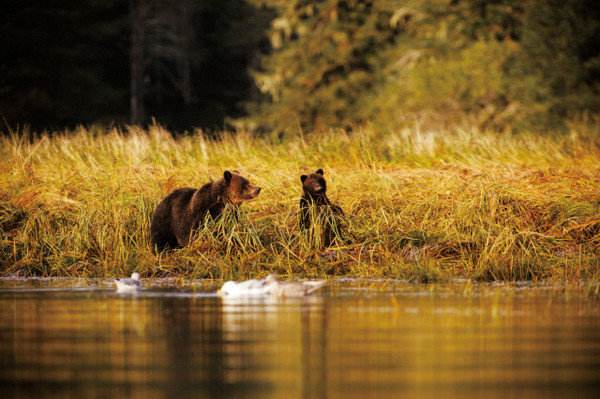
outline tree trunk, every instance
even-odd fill
[[[130,50],[130,100],[131,122],[135,124],[143,121],[145,117],[145,113],[143,100],[144,94],[144,37],[145,33],[144,22],[144,9],[145,7],[144,0],[130,0],[129,4],[130,12],[131,37]]]

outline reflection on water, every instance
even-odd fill
[[[144,282],[145,290],[139,295],[117,295],[109,281],[0,279],[0,386],[3,398],[17,397],[206,398],[324,398],[473,397],[596,397],[600,387],[600,302],[586,296],[589,287],[530,285],[496,285],[465,283],[419,285],[393,281],[335,280],[319,294],[302,300],[244,299],[221,298],[213,293],[218,286],[209,282],[194,282],[176,290],[173,281]]]

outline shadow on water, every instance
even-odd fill
[[[224,298],[214,294],[220,283],[193,280],[178,288],[173,280],[143,281],[144,289],[139,295],[117,295],[109,280],[0,279],[0,384],[3,398],[19,397],[204,398],[301,398],[492,397],[595,397],[600,387],[600,301],[589,292],[598,292],[597,284],[567,285],[535,284],[482,284],[465,281],[425,285],[389,280],[335,280],[313,297],[293,300]]]

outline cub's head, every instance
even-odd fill
[[[226,197],[229,202],[234,205],[240,205],[243,201],[252,199],[258,196],[262,188],[252,185],[246,178],[242,176],[236,171],[231,172],[226,170],[223,175],[223,180],[226,187]]]
[[[324,196],[326,193],[326,183],[324,178],[322,169],[318,169],[316,172],[309,175],[302,175],[300,178],[303,185],[303,192],[311,196]]]

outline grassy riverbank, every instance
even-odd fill
[[[82,129],[27,139],[16,134],[0,138],[0,274],[103,277],[129,274],[136,269],[144,276],[171,276],[243,278],[272,272],[313,277],[326,274],[371,277],[386,277],[429,281],[456,277],[495,280],[600,280],[600,130],[588,127],[573,127],[571,133],[560,136],[486,133],[473,130],[431,131],[414,128],[384,133],[368,128],[348,134],[336,131],[325,134],[301,136],[281,142],[255,138],[248,134],[225,135],[219,140],[207,140],[199,133],[176,138],[158,125],[145,130],[135,127],[125,130]],[[222,224],[220,236],[203,231],[193,245],[157,259],[150,253],[148,237],[150,217],[157,203],[174,188],[182,186],[200,187],[203,183],[219,177],[225,169],[238,170],[263,189],[258,198],[243,205],[239,225]],[[343,208],[347,216],[344,240],[329,248],[320,249],[318,239],[298,230],[298,201],[301,194],[300,175],[324,168],[330,200]]]

